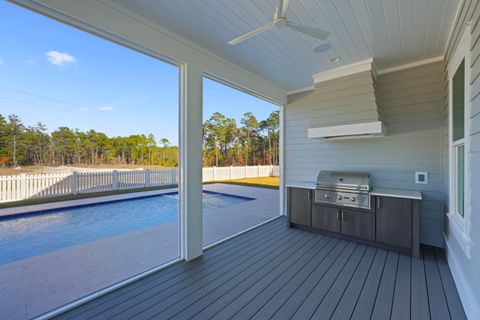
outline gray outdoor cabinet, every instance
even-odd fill
[[[375,240],[375,215],[373,211],[361,210],[350,208],[342,208],[335,206],[333,206],[314,204],[312,207],[312,228],[319,229],[325,231],[339,233],[345,236],[368,240]]]
[[[313,201],[314,189],[288,187],[287,192],[288,216],[288,226],[303,227],[308,230],[318,232],[323,232],[352,240],[356,240],[405,253],[410,253],[414,257],[419,257],[420,248],[419,233],[419,212],[420,200],[407,198],[384,196],[372,196],[371,200],[372,206],[371,210],[336,206],[338,205],[323,204]]]
[[[340,232],[341,223],[340,223],[341,209],[334,207],[318,205],[312,205],[312,227],[314,228],[323,230],[331,232]]]
[[[312,200],[312,191],[314,190],[309,189],[289,187],[288,190],[288,205],[289,223],[310,227],[311,225],[311,212],[312,208],[311,204]]]
[[[418,256],[419,252],[419,200],[377,196],[376,199],[376,241],[383,244],[400,248],[410,249],[413,256]]]
[[[341,209],[341,233],[347,236],[363,239],[375,241],[375,213],[371,211],[358,210],[350,209]]]

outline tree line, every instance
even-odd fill
[[[0,165],[16,167],[20,165],[90,165],[113,164],[148,165],[157,165],[169,167],[174,167],[178,165],[178,147],[170,145],[169,139],[163,138],[157,141],[153,134],[146,135],[142,134],[132,135],[125,137],[109,137],[105,134],[92,129],[86,132],[61,126],[49,134],[46,126],[40,122],[33,126],[25,126],[17,115],[0,116]]]
[[[6,117],[0,114],[0,166],[41,165],[92,165],[109,164],[150,165],[170,167],[178,167],[178,146],[171,145],[170,141],[166,138],[158,139],[152,134],[140,134],[110,137],[104,133],[93,130],[83,131],[62,126],[49,133],[47,127],[40,122],[32,126],[26,126],[17,115],[10,115]],[[235,119],[229,118],[217,112],[204,122],[203,161],[204,166],[254,165],[263,164],[278,165],[279,157],[278,135],[279,129],[279,112],[273,112],[266,120],[258,121],[252,113],[246,113],[241,120],[241,126],[237,125]]]
[[[227,117],[221,113],[217,112],[212,115],[208,120],[204,122],[203,153],[203,160],[204,166],[267,165],[279,165],[279,111],[274,111],[264,120],[259,121],[251,112],[245,113],[240,121],[240,125],[238,125],[235,119]]]

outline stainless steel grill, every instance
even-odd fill
[[[314,200],[319,203],[325,203],[358,208],[370,209],[370,197],[369,192],[371,188],[370,181],[370,174],[362,172],[323,171],[318,174]]]

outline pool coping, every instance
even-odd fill
[[[0,219],[5,218],[21,216],[27,216],[36,214],[40,214],[46,211],[59,210],[69,208],[73,208],[103,204],[112,202],[116,202],[134,199],[146,198],[159,195],[170,194],[179,192],[178,187],[165,189],[129,193],[114,195],[96,197],[72,200],[58,201],[48,203],[36,204],[31,205],[0,209]],[[251,200],[255,200],[255,198],[250,197],[219,192],[214,191],[202,190],[202,192],[215,194],[219,194]]]

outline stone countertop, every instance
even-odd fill
[[[300,182],[296,182],[288,183],[287,182],[286,187],[292,187],[308,189],[315,189],[316,185],[316,182],[306,181],[298,181]]]
[[[419,200],[422,200],[422,196],[421,192],[414,190],[397,189],[383,188],[374,188],[370,193],[370,195],[400,198]],[[316,182],[306,181],[299,181],[297,182],[287,183],[285,187],[291,187],[307,189],[315,189],[316,185]]]
[[[370,193],[370,195],[389,197],[401,198],[417,200],[422,200],[422,196],[421,192],[413,190],[396,189],[382,188],[374,188]]]

